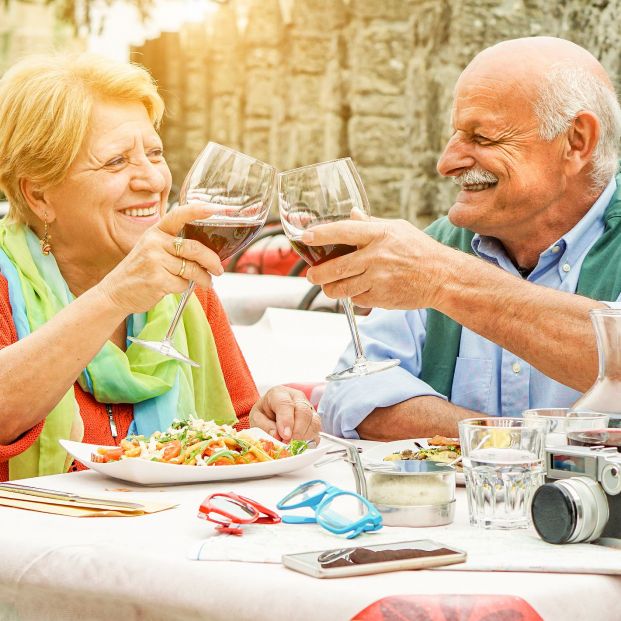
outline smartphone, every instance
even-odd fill
[[[467,557],[466,552],[453,548],[432,540],[415,540],[387,544],[383,544],[283,555],[282,562],[287,568],[319,578],[333,578],[386,572],[434,567],[464,562]]]

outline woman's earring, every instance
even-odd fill
[[[48,226],[47,215],[45,212],[44,217],[44,233],[43,238],[39,239],[41,250],[43,255],[48,256],[52,248],[51,243],[52,238],[48,230]]]

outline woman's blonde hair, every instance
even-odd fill
[[[116,61],[93,54],[83,53],[76,55],[60,54],[28,57],[11,67],[0,80],[0,188],[6,195],[10,204],[7,218],[13,221],[28,222],[31,212],[20,188],[20,179],[28,179],[45,189],[56,185],[62,181],[78,153],[88,130],[93,104],[96,99],[103,98],[121,102],[138,102],[144,105],[153,124],[157,129],[163,115],[164,105],[153,78],[145,69],[135,64]]]

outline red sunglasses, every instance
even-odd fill
[[[277,513],[250,499],[232,492],[217,492],[206,497],[199,507],[198,517],[217,524],[216,530],[223,533],[242,535],[241,525],[253,523],[264,524],[276,524],[281,522],[281,518]]]

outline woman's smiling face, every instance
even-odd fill
[[[165,212],[167,200],[171,185],[171,174],[163,155],[162,143],[143,104],[99,100],[94,103],[88,132],[79,153],[62,182],[44,192],[46,202],[49,206],[50,229],[53,239],[54,254],[65,254],[99,268],[111,269],[129,253],[146,229],[158,222]]]

